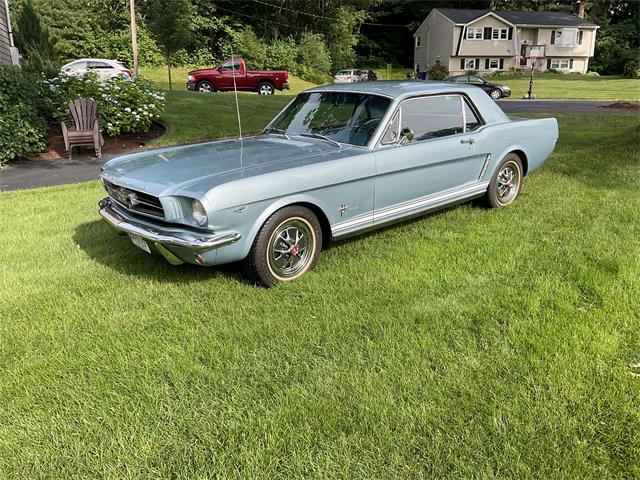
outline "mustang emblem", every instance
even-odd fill
[[[116,195],[119,202],[125,205],[130,208],[138,204],[139,203],[135,192],[130,192],[119,190]]]

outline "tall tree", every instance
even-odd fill
[[[56,61],[56,53],[53,41],[51,40],[48,29],[42,25],[41,21],[35,10],[31,0],[25,0],[16,22],[15,41],[24,58],[23,68],[39,73],[44,73],[46,77],[51,77],[55,75],[57,71]]]
[[[190,25],[192,14],[191,3],[187,0],[150,0],[147,2],[146,17],[146,22],[149,29],[164,53],[166,65],[167,65],[169,82],[169,89],[172,90],[171,68],[172,64],[172,56],[179,50],[187,46],[192,36],[192,33],[188,26]]]

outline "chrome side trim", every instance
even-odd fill
[[[184,247],[196,251],[208,250],[218,248],[238,241],[241,237],[240,233],[233,232],[220,235],[193,235],[189,233],[174,233],[164,232],[160,229],[144,225],[124,216],[115,210],[112,206],[110,200],[106,198],[99,202],[100,209],[99,214],[115,229],[122,232],[139,236],[155,244]],[[158,249],[162,252],[163,249]]]
[[[481,172],[479,176],[478,181],[482,181],[485,175],[489,164],[491,159],[491,155],[490,153],[486,155],[486,156]]]
[[[345,221],[337,223],[332,226],[332,232],[333,236],[337,236],[362,226],[367,225],[372,223],[374,217],[373,213],[368,213],[366,214],[362,214]]]
[[[332,235],[337,238],[361,231],[379,227],[391,222],[407,219],[420,214],[477,197],[485,193],[489,182],[478,182],[471,185],[419,198],[415,200],[394,205],[383,209],[377,210],[372,214],[362,215],[348,221],[335,224],[332,228]]]
[[[460,197],[471,196],[477,193],[484,192],[488,186],[487,182],[473,184],[465,187],[459,188],[442,193],[432,195],[420,198],[416,200],[374,211],[374,222],[384,221],[390,217],[394,217],[398,215],[408,214],[415,210],[419,210],[426,209],[433,205]]]

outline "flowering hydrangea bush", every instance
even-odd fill
[[[128,80],[124,78],[100,79],[92,72],[80,77],[63,75],[44,81],[45,89],[49,90],[55,119],[65,119],[69,117],[68,102],[78,98],[92,98],[97,101],[103,122],[103,127],[109,136],[130,132],[143,132],[149,130],[153,121],[158,119],[165,106],[165,100],[163,94],[154,89],[153,84],[147,80],[139,77],[135,80]]]

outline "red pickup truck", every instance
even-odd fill
[[[288,71],[247,71],[244,59],[237,59],[231,60],[226,60],[213,69],[196,70],[188,72],[187,89],[203,92],[226,91],[234,91],[234,78],[237,91],[255,91],[262,95],[273,95],[275,91],[289,89],[288,78]]]

